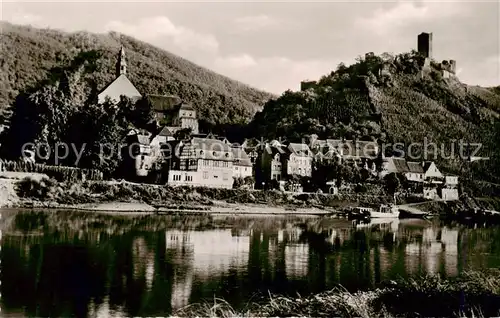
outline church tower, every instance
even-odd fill
[[[122,46],[118,55],[118,58],[116,62],[116,78],[103,89],[98,95],[98,103],[104,103],[108,97],[115,102],[119,102],[122,95],[126,96],[132,99],[141,98],[141,95],[137,89],[127,77],[127,65],[124,47]]]
[[[125,52],[123,46],[121,46],[121,49],[118,58],[116,66],[116,77],[118,77],[123,74],[124,75],[126,75],[127,71],[127,66]]]

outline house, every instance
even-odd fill
[[[164,137],[165,141],[174,141],[175,139],[176,134],[180,129],[181,131],[181,127],[164,126],[160,131],[158,135]]]
[[[253,176],[253,171],[252,167],[253,167],[251,160],[247,154],[242,147],[231,147],[233,154],[234,161],[233,164],[233,178],[244,178]]]
[[[168,174],[168,183],[172,185],[180,185],[203,186],[214,188],[232,188],[233,182],[233,164],[234,158],[230,145],[216,139],[195,137],[189,140],[179,142],[175,149],[171,168]]]
[[[404,158],[392,157],[387,157],[389,158],[384,157],[382,160],[382,164],[380,174],[379,174],[381,178],[383,178],[387,175],[393,173],[397,173],[405,175],[410,172],[410,169],[405,159]]]
[[[439,187],[442,186],[444,178],[442,174],[435,163],[430,161],[421,163],[424,171],[424,177],[423,194],[425,198],[431,199],[435,200],[440,199],[439,192]]]
[[[295,175],[306,177],[311,177],[312,171],[312,162],[313,156],[311,151],[307,145],[303,143],[290,143],[286,149],[287,150],[287,154],[285,162],[284,170],[288,176]]]
[[[408,170],[409,171],[405,173],[405,176],[408,181],[421,183],[424,182],[424,170],[422,164],[418,162],[407,162]]]
[[[458,176],[446,175],[444,180],[443,186],[441,190],[441,198],[444,200],[458,200],[459,198],[458,185]]]
[[[379,152],[379,145],[374,141],[349,140],[339,139],[331,139],[321,140],[313,138],[310,143],[310,149],[314,154],[315,160],[318,160],[322,162],[331,162],[329,163],[337,162],[339,163],[347,161],[353,161],[357,163],[359,167],[367,166],[371,168]]]
[[[132,165],[134,172],[132,176],[135,179],[143,180],[148,177],[156,182],[160,181],[162,176],[166,177],[168,170],[167,160],[169,157],[167,149],[165,149],[166,141],[164,137],[159,135],[154,135],[144,132],[131,131],[126,139],[127,143],[127,147],[124,149],[128,153],[122,154],[122,158],[125,158],[125,166],[129,170]],[[131,161],[131,165],[126,161]],[[126,174],[129,175],[128,170]]]
[[[116,78],[101,91],[98,95],[98,102],[101,103],[105,102],[106,98],[108,98],[115,103],[119,101],[121,96],[123,95],[136,100],[141,98],[141,94],[127,77],[127,65],[124,47],[122,45],[119,55],[116,66]]]
[[[255,173],[256,181],[256,186],[259,187],[263,186],[273,180],[279,182],[283,180],[283,163],[285,159],[286,154],[284,150],[282,144],[275,140],[270,142],[263,144],[258,151],[258,156],[256,162],[256,169]]]
[[[443,179],[443,175],[439,170],[437,166],[434,162],[428,161],[422,164],[424,172],[424,179],[426,182],[435,183],[442,183]]]
[[[146,98],[153,110],[157,122],[160,126],[177,127],[181,129],[190,128],[193,134],[199,134],[199,126],[197,118],[197,113],[193,106],[184,102],[182,99],[177,96],[171,95],[147,95]]]

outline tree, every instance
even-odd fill
[[[406,180],[406,178],[402,175],[398,173],[390,173],[384,177],[384,186],[387,192],[392,195],[401,190],[401,188],[405,186]]]
[[[234,181],[233,183],[233,187],[234,189],[238,189],[242,187],[244,184],[244,182],[243,178],[239,177],[233,177]]]

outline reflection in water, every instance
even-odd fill
[[[190,303],[222,297],[236,307],[241,307],[271,292],[295,295],[319,292],[341,284],[351,291],[372,287],[383,280],[425,273],[437,273],[447,276],[454,276],[468,268],[500,267],[500,232],[497,228],[477,229],[445,227],[422,220],[377,220],[372,223],[354,225],[349,221],[308,218],[237,218],[205,219],[165,217],[141,217],[93,216],[70,213],[52,213],[36,216],[35,222],[31,214],[15,213],[2,225],[1,276],[2,312],[34,316],[122,317],[131,316],[164,316]]]

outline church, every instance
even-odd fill
[[[156,118],[157,123],[162,127],[168,128],[172,135],[179,129],[190,128],[193,134],[199,134],[197,115],[193,106],[185,102],[177,96],[171,95],[155,95],[147,94],[145,96],[152,108]],[[108,97],[112,102],[117,103],[122,95],[126,96],[134,100],[142,98],[141,94],[127,77],[127,64],[125,51],[123,46],[121,46],[116,65],[116,78],[101,91],[98,95],[98,102],[103,103]]]
[[[127,96],[132,99],[137,99],[141,98],[141,94],[127,77],[127,65],[125,51],[122,45],[120,51],[116,65],[116,78],[101,91],[98,95],[98,102],[103,103],[107,97],[111,99],[115,103],[119,101],[121,95]]]

